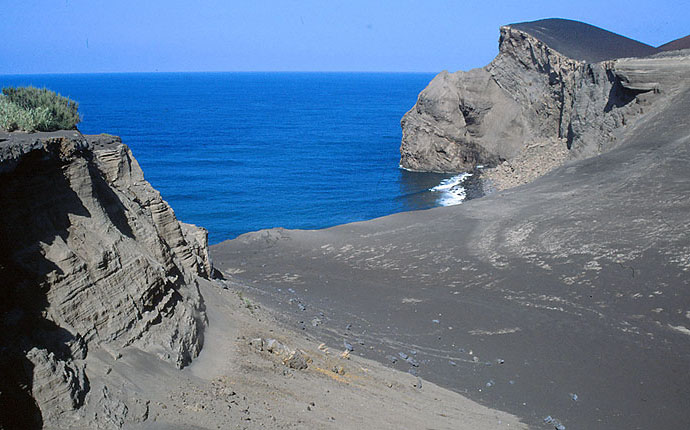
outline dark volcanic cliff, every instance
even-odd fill
[[[537,147],[560,164],[567,158],[584,158],[604,152],[614,147],[622,128],[634,122],[662,97],[675,94],[676,80],[685,80],[675,72],[668,59],[656,61],[651,71],[649,58],[627,58],[657,53],[657,49],[589,25],[565,20],[544,20],[500,27],[499,55],[485,68],[456,73],[440,72],[419,96],[416,105],[402,118],[401,166],[410,170],[447,172],[472,170],[477,164],[495,165],[516,158],[532,147]],[[650,79],[650,71],[665,81]]]
[[[196,279],[208,276],[211,269],[208,257],[205,230],[178,222],[172,210],[149,184],[128,148],[113,136],[84,136],[75,131],[50,133],[0,133],[0,288],[0,346],[0,428],[32,427],[44,424],[50,427],[68,427],[90,395],[92,399],[92,419],[100,415],[99,426],[106,426],[109,422],[126,423],[128,413],[137,408],[113,399],[106,384],[95,389],[90,382],[87,361],[94,351],[105,351],[117,358],[124,348],[133,348],[152,353],[178,367],[187,365],[201,350],[206,317]]]

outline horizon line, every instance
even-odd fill
[[[35,76],[58,75],[114,75],[137,74],[201,74],[224,73],[235,73],[239,74],[248,73],[295,73],[309,73],[356,74],[363,74],[367,73],[374,74],[438,74],[443,70],[433,71],[397,71],[375,70],[376,71],[356,70],[259,70],[243,71],[221,70],[211,70],[209,71],[110,71],[88,72],[45,72],[23,73],[10,73],[0,72],[0,77]]]

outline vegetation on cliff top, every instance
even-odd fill
[[[31,86],[27,87],[4,87],[0,96],[0,128],[8,131],[21,130],[32,132],[37,131],[52,131],[64,129],[74,129],[80,121],[80,117],[78,113],[78,103],[45,88],[40,89]]]

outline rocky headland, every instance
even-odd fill
[[[648,113],[656,111],[654,105],[672,97],[687,84],[687,56],[680,53],[654,55],[661,50],[583,23],[560,19],[549,19],[533,22],[507,25],[500,28],[499,55],[485,68],[453,73],[440,72],[421,93],[415,106],[402,118],[401,167],[417,171],[450,172],[471,171],[478,165],[499,168],[485,173],[498,190],[529,182],[567,161],[579,160],[609,151],[620,142],[622,134]]]

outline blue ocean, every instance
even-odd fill
[[[264,228],[314,229],[374,218],[398,212],[456,203],[463,199],[453,187],[458,176],[408,172],[399,168],[400,119],[415,103],[417,95],[433,78],[431,74],[377,73],[147,73],[143,74],[92,74],[0,76],[1,86],[31,85],[48,88],[78,101],[83,120],[78,127],[85,134],[108,133],[118,135],[129,145],[144,171],[147,179],[162,195],[182,221],[207,227],[211,244]]]

